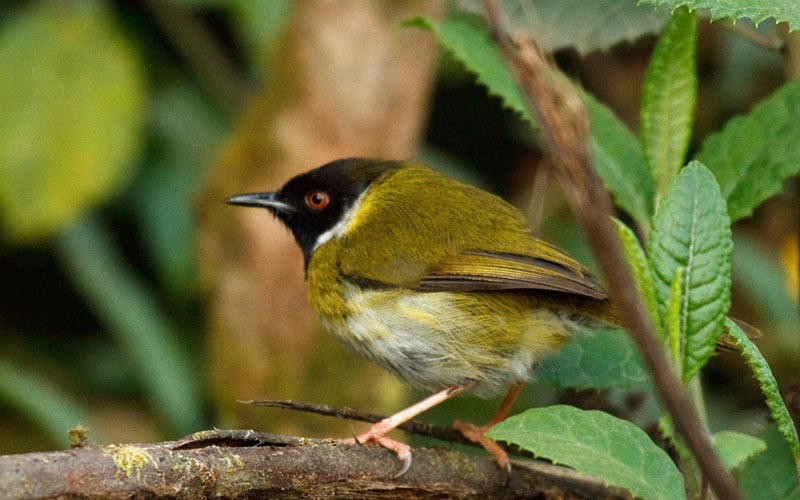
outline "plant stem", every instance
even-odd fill
[[[696,410],[704,431],[707,435],[709,432],[709,425],[707,412],[703,395],[702,385],[699,373],[690,380],[687,386],[690,396]]]

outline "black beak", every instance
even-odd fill
[[[249,193],[236,195],[225,199],[226,203],[233,205],[266,208],[273,212],[287,212],[296,211],[293,207],[279,200],[277,192],[267,192],[265,193]]]

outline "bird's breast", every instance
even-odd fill
[[[400,288],[367,288],[343,279],[336,287],[341,306],[334,314],[328,314],[323,306],[319,310],[322,321],[331,332],[353,350],[382,366],[413,385],[431,390],[468,381],[478,381],[474,394],[485,396],[495,395],[505,390],[510,383],[528,379],[534,364],[558,348],[569,336],[566,325],[556,312],[546,309],[532,309],[523,297],[507,293],[421,292]]]

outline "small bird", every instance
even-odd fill
[[[361,443],[374,442],[394,451],[404,463],[403,474],[411,463],[411,447],[386,436],[390,430],[435,405],[467,390],[482,398],[508,392],[496,415],[482,427],[458,421],[453,424],[468,438],[484,446],[504,469],[510,467],[506,451],[484,436],[487,429],[505,418],[523,383],[529,379],[538,361],[556,351],[582,327],[618,323],[604,289],[586,268],[558,248],[534,235],[522,214],[509,203],[481,189],[458,182],[424,166],[394,161],[352,158],[332,162],[290,179],[279,191],[242,194],[227,198],[229,204],[266,208],[292,232],[303,254],[310,302],[326,328],[349,347],[414,386],[437,392],[416,404],[373,425],[371,429],[354,439]]]

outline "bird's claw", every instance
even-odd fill
[[[383,433],[371,430],[357,436],[342,441],[346,443],[364,445],[370,443],[374,443],[387,449],[394,452],[403,463],[401,470],[392,478],[397,479],[406,474],[410,468],[413,459],[410,446],[406,444],[388,437]]]
[[[393,479],[397,479],[403,476],[407,473],[410,468],[412,461],[412,454],[409,452],[403,459],[403,465],[401,469],[397,474],[393,476]]]
[[[511,465],[506,451],[495,442],[485,436],[486,431],[490,428],[487,426],[478,426],[457,420],[453,422],[453,428],[459,431],[469,440],[481,445],[485,449],[495,458],[499,466],[504,469],[510,474],[511,470]]]

